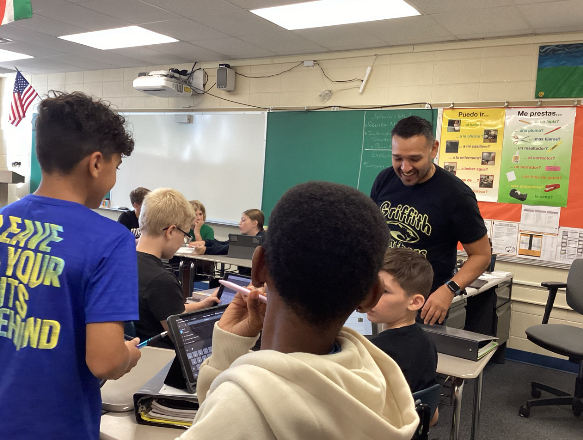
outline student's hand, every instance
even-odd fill
[[[189,247],[194,247],[194,248],[206,245],[204,240],[201,241],[193,241],[188,244]]]
[[[244,337],[254,337],[259,334],[263,326],[266,308],[266,305],[258,300],[259,290],[256,289],[251,291],[246,298],[238,292],[222,316],[218,324],[222,330]]]
[[[210,296],[202,300],[197,303],[201,305],[201,309],[211,307],[221,302],[219,298],[217,296],[218,292],[217,288]]]
[[[199,255],[201,255],[205,254],[206,250],[206,246],[202,245],[204,246],[199,246],[194,248],[195,253]]]
[[[424,323],[432,325],[438,322],[441,324],[445,318],[454,297],[450,289],[446,286],[442,285],[429,296],[424,305],[421,312],[421,317],[424,321]]]
[[[140,343],[140,339],[136,337],[130,341],[125,341],[126,346],[130,354],[130,361],[126,370],[125,373],[127,373],[133,369],[136,365],[141,356],[141,351],[136,347]]]
[[[193,228],[196,232],[200,232],[200,230],[203,224],[204,224],[204,220],[202,219],[196,219],[194,223],[194,228]]]
[[[258,287],[254,286],[252,283],[248,283],[250,284],[246,287],[248,290],[256,290],[258,291],[260,295],[267,296],[266,288],[266,284],[264,283],[262,286]]]

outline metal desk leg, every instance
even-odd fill
[[[195,263],[194,261],[190,263],[190,269],[189,288],[189,297],[192,296],[194,280],[195,268]]]
[[[460,378],[452,378],[453,386],[452,424],[450,436],[450,440],[459,440],[459,433],[461,412],[462,396],[464,384],[464,379]]]
[[[473,415],[473,419],[471,429],[471,440],[477,440],[478,438],[479,422],[481,406],[481,400],[482,384],[483,372],[481,372],[475,380],[474,383],[474,398]]]

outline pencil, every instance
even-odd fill
[[[558,127],[544,134],[546,135],[553,132],[554,131],[555,131],[561,128],[562,127]]]

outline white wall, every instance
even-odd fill
[[[227,93],[212,89],[210,93],[243,103],[272,107],[290,107],[319,106],[323,104],[318,96],[324,88],[336,91],[326,105],[381,105],[428,101],[434,103],[474,103],[495,101],[494,105],[507,101],[529,101],[534,99],[539,44],[583,42],[583,33],[509,38],[387,48],[262,59],[229,61],[239,73],[257,76],[283,72],[303,60],[319,60],[331,79],[363,78],[366,69],[378,55],[365,91],[361,96],[356,89],[343,90],[347,84],[334,84],[325,79],[318,67],[308,68],[302,66],[273,78],[253,79],[237,76],[235,92]],[[148,66],[136,68],[60,73],[27,76],[40,94],[45,93],[50,89],[73,91],[79,90],[108,100],[121,109],[173,109],[190,106],[194,109],[236,109],[244,107],[209,95],[182,99],[162,99],[136,92],[131,85],[139,72],[168,67],[190,69],[190,65]],[[552,355],[527,341],[524,332],[525,328],[541,322],[547,290],[536,287],[536,283],[549,280],[566,281],[567,271],[526,265],[497,262],[497,269],[513,271],[515,278],[510,347]],[[13,84],[13,75],[8,75],[3,87],[0,157],[0,167],[6,169],[15,157],[22,158],[23,170],[30,161],[30,137],[25,120],[16,131],[7,125],[6,111]],[[552,322],[583,326],[583,318],[565,306],[564,293],[558,293],[557,307],[552,316]],[[209,74],[209,86],[215,82],[217,62],[200,64]],[[238,229],[213,225],[217,238],[223,239]],[[13,197],[21,196],[24,191],[14,191]]]

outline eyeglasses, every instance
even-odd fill
[[[187,244],[191,242],[192,241],[192,237],[186,232],[182,230],[175,225],[172,225],[177,227],[175,228],[184,234],[184,243]],[[165,231],[167,230],[171,227],[167,227],[162,230]]]

